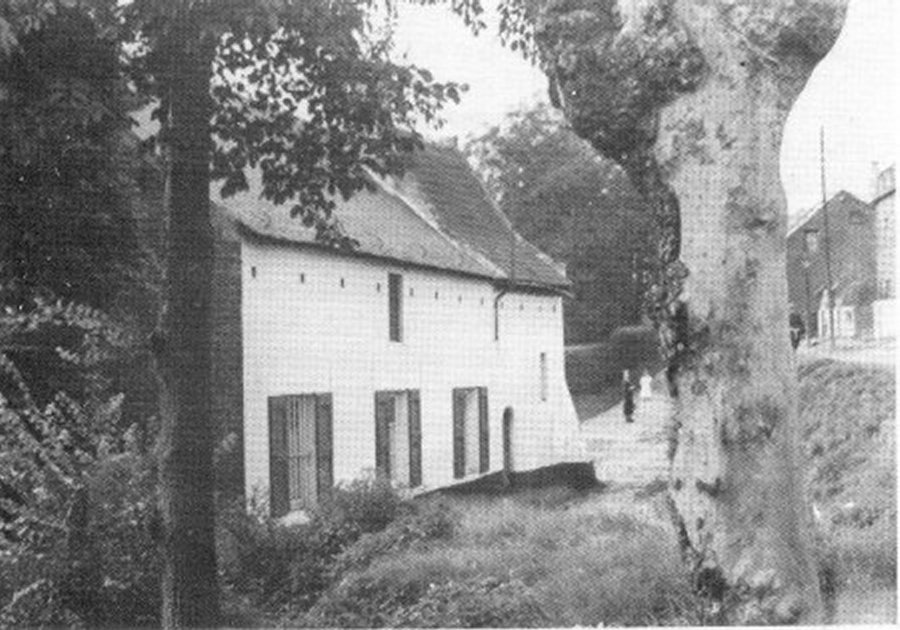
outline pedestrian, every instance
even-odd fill
[[[645,369],[640,379],[640,398],[645,401],[651,397],[652,378],[649,374],[647,370]]]
[[[801,341],[805,336],[805,326],[802,317],[796,313],[791,313],[789,317],[790,337],[791,344],[793,349],[796,351]]]
[[[636,387],[631,383],[629,370],[625,370],[623,373],[624,391],[624,398],[623,409],[626,423],[630,423],[634,421],[633,416],[635,409],[634,395]]]

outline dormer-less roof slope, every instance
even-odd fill
[[[863,217],[871,213],[871,206],[847,191],[841,190],[829,199],[826,206],[829,217],[842,218],[848,217],[853,214]],[[787,234],[789,236],[808,225],[821,219],[822,203],[816,206],[806,210],[801,214],[790,221]]]
[[[403,178],[385,180],[373,175],[374,191],[361,191],[346,202],[338,201],[335,215],[343,231],[360,244],[349,255],[370,256],[539,288],[566,290],[571,284],[553,261],[514,232],[506,217],[496,208],[461,154],[455,149],[430,145],[410,156],[408,169]],[[258,177],[250,176],[250,190],[219,202],[241,226],[256,236],[306,246],[317,246],[312,229],[304,228],[301,221],[290,218],[287,206],[276,206],[260,198]]]

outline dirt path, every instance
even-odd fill
[[[625,423],[621,402],[582,422],[580,428],[585,453],[594,461],[597,477],[602,482],[619,486],[640,487],[656,480],[666,480],[668,472],[667,448],[665,428],[668,419],[670,403],[664,394],[653,392],[649,398],[637,399],[633,423]]]

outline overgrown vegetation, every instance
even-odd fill
[[[895,376],[891,369],[825,360],[818,360],[800,365],[800,398],[802,442],[808,464],[806,486],[814,510],[823,583],[827,595],[834,599],[842,593],[875,589],[896,590],[897,566],[896,447],[895,440]]]
[[[247,511],[242,502],[232,503],[221,510],[217,532],[217,551],[221,581],[236,625],[245,625],[283,610],[308,609],[334,578],[339,555],[360,538],[383,530],[412,508],[403,503],[386,483],[370,479],[363,479],[336,488],[329,499],[306,523],[285,525],[271,518],[264,502],[259,502],[255,510]]]
[[[77,384],[52,393],[33,391],[14,361],[0,353],[0,435],[4,447],[0,453],[0,626],[88,625],[146,625],[159,619],[157,554],[152,535],[156,483],[151,459],[141,451],[138,428],[125,429],[122,422],[122,395],[111,389],[108,373],[130,346],[127,336],[106,316],[91,308],[35,300],[28,309],[0,317],[0,348],[27,339],[44,353],[42,383],[53,383],[69,369],[78,374]],[[48,345],[62,333],[66,345]]]
[[[693,624],[699,622],[699,607],[673,537],[662,525],[641,522],[633,517],[603,510],[603,495],[553,488],[496,498],[472,497],[437,497],[416,504],[384,530],[364,536],[336,557],[331,585],[307,613],[290,612],[282,619],[286,624],[309,626],[535,627],[608,624],[621,625]]]

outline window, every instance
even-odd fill
[[[376,474],[400,485],[410,487],[416,487],[422,484],[421,434],[420,398],[418,390],[406,390],[402,391],[379,391],[375,393],[375,450]]]
[[[279,517],[291,511],[312,508],[329,493],[333,483],[332,410],[332,396],[326,393],[269,397],[268,402],[269,423],[270,493],[270,509],[273,517]]]
[[[453,389],[453,456],[454,478],[462,478],[469,475],[487,472],[489,468],[489,446],[487,389],[483,387]]]
[[[402,276],[399,274],[389,274],[388,279],[389,323],[389,337],[390,341],[402,342]]]
[[[805,241],[806,249],[807,253],[812,254],[817,252],[819,243],[818,240],[818,230],[805,230]]]
[[[548,398],[548,377],[547,356],[545,352],[541,352],[539,356],[540,384],[540,399],[545,402]]]

